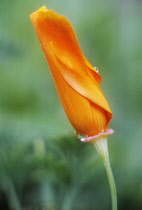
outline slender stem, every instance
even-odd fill
[[[112,206],[112,210],[117,210],[117,195],[116,190],[115,183],[111,167],[109,157],[107,142],[107,139],[106,138],[102,138],[100,139],[96,140],[98,141],[93,142],[93,144],[97,150],[101,157],[105,167],[108,178],[111,194]]]
[[[103,156],[102,155],[102,159],[106,169],[106,172],[108,177],[111,193],[112,205],[112,209],[115,210],[117,210],[117,197],[115,183],[111,167],[109,159],[107,159]]]

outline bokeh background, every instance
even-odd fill
[[[103,80],[101,86],[111,106],[114,116],[110,126],[116,131],[109,139],[109,147],[110,157],[116,183],[118,194],[118,202],[119,210],[138,210],[142,209],[142,140],[141,142],[142,124],[142,68],[142,0],[73,0],[69,1],[61,0],[40,0],[36,1],[30,0],[0,0],[0,210],[7,210],[94,210],[111,209],[111,202],[108,182],[104,167],[97,153],[90,144],[83,144],[76,139],[75,132],[69,123],[60,104],[45,58],[28,15],[44,5],[67,17],[71,22],[76,32],[81,47],[85,55],[94,66],[98,66]]]

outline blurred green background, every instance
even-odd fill
[[[93,66],[98,66],[103,80],[101,86],[111,106],[114,116],[110,126],[116,131],[109,139],[109,145],[110,157],[116,183],[118,194],[118,205],[120,210],[138,210],[142,209],[142,151],[141,131],[142,119],[141,115],[142,109],[142,72],[141,68],[142,64],[142,0],[73,0],[69,1],[61,0],[40,0],[36,1],[30,0],[21,1],[15,0],[0,0],[0,210],[47,210],[107,210],[111,209],[111,203],[108,183],[104,167],[97,153],[90,144],[83,144],[76,139],[75,133],[68,121],[60,104],[45,58],[28,15],[43,5],[67,17],[71,22],[76,32],[82,50]]]

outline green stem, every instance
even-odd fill
[[[111,194],[112,206],[112,210],[117,210],[117,195],[116,190],[115,183],[111,167],[109,157],[107,142],[107,139],[105,138],[100,138],[102,139],[98,139],[98,140],[93,142],[93,144],[97,150],[101,157],[105,167],[108,178]]]

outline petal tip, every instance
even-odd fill
[[[40,12],[45,12],[49,10],[45,7],[47,6],[43,6],[34,12],[30,14],[30,18],[32,19],[32,15],[33,16]]]

